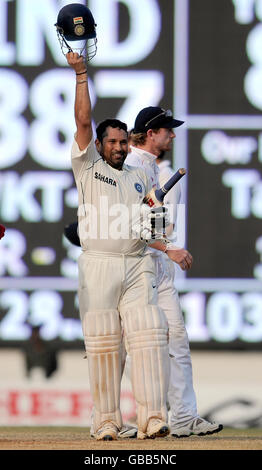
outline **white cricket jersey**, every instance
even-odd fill
[[[122,254],[135,256],[142,255],[145,251],[146,243],[138,239],[132,238],[131,229],[133,216],[140,206],[144,197],[150,190],[152,186],[146,174],[142,169],[129,166],[124,163],[122,170],[113,169],[97,152],[93,138],[85,150],[81,151],[74,138],[71,155],[72,159],[72,167],[78,191],[78,213],[79,235],[82,248],[85,251]]]
[[[153,188],[159,188],[159,169],[156,160],[157,157],[151,153],[139,148],[132,146],[130,146],[131,151],[128,155],[125,162],[129,165],[142,168],[150,179]]]
[[[174,171],[171,167],[171,163],[167,160],[162,161],[159,165],[156,162],[156,156],[142,149],[132,146],[130,146],[131,150],[126,159],[126,163],[130,165],[143,168],[146,173],[151,180],[152,186],[158,188],[163,186],[173,175]],[[169,208],[169,212],[170,222],[175,225],[177,214],[177,204],[179,204],[181,199],[181,187],[179,181],[167,194],[164,199],[164,204]],[[151,249],[155,255],[159,255],[161,253],[155,249]],[[167,237],[171,240],[175,237],[171,236]]]

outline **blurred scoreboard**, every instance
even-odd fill
[[[185,125],[178,129],[173,156],[174,168],[186,167],[188,174],[181,182],[186,210],[186,246],[194,256],[194,267],[186,274],[178,271],[176,281],[192,348],[262,348],[262,191],[261,174],[262,152],[262,0],[175,0],[140,0],[138,9],[136,0],[91,0],[87,3],[97,23],[98,53],[89,66],[89,82],[93,109],[94,125],[106,117],[116,116],[132,127],[138,110],[149,105],[160,105],[167,109],[172,107],[177,118],[185,120]],[[0,244],[0,346],[22,346],[29,337],[32,325],[42,324],[41,334],[44,339],[57,342],[61,348],[83,347],[77,296],[77,258],[81,250],[69,244],[63,235],[64,225],[76,220],[77,197],[70,161],[70,152],[75,126],[73,114],[75,79],[61,52],[54,25],[60,8],[71,1],[47,0],[1,0],[0,5],[1,30],[0,37],[0,220],[8,229]]]
[[[181,300],[192,345],[199,347],[262,349],[262,181],[261,177],[262,161],[262,90],[261,86],[262,70],[262,2],[253,0],[229,0],[215,1],[201,0],[197,2],[192,1],[176,1],[175,110],[186,122],[186,129],[178,134],[176,142],[176,162],[188,169],[185,192],[187,212],[187,245],[194,257],[194,264],[186,279],[180,279],[177,284],[181,295]]]
[[[53,0],[0,0],[0,107],[0,222],[7,227],[6,234],[0,244],[0,346],[10,346],[23,345],[31,333],[31,326],[41,324],[41,334],[44,339],[57,342],[61,347],[83,347],[82,334],[78,311],[77,288],[77,258],[81,250],[71,245],[63,235],[64,226],[76,220],[77,214],[77,194],[71,169],[70,153],[75,129],[74,114],[75,74],[68,66],[65,58],[62,54],[54,25],[60,8],[72,2]],[[156,105],[161,102],[166,105],[173,100],[173,74],[169,72],[162,51],[170,48],[171,64],[173,60],[173,26],[174,6],[170,1],[141,0],[138,10],[136,1],[93,0],[88,3],[97,24],[98,54],[89,66],[89,83],[95,124],[106,117],[117,117],[127,122],[130,129],[139,109],[150,104]]]

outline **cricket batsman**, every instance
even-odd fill
[[[82,251],[78,261],[79,273],[79,297],[80,313],[88,362],[91,392],[94,405],[94,431],[96,440],[115,440],[122,425],[120,406],[121,358],[121,319],[125,332],[126,344],[131,360],[131,380],[137,407],[137,416],[138,438],[143,439],[147,437],[165,437],[169,432],[166,403],[169,378],[168,345],[168,327],[164,314],[157,305],[157,297],[154,267],[151,257],[145,254],[145,241],[131,237],[132,216],[124,220],[125,233],[119,236],[113,222],[108,214],[117,210],[128,215],[132,214],[133,206],[138,207],[142,204],[143,197],[151,190],[151,184],[143,171],[126,166],[124,162],[128,149],[127,126],[120,121],[110,119],[102,122],[97,129],[97,137],[94,142],[92,127],[91,106],[89,94],[86,63],[84,57],[70,49],[66,56],[67,62],[75,72],[76,83],[75,94],[75,113],[76,132],[72,148],[72,167],[78,191],[79,205],[78,213],[79,233]],[[75,6],[67,12],[65,25],[61,16],[58,22],[59,31],[64,33],[69,24],[71,28],[77,27],[77,33],[85,32],[90,25],[90,10],[80,12]],[[84,22],[81,29],[81,17]]]

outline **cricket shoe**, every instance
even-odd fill
[[[137,428],[134,426],[127,425],[123,425],[121,429],[119,430],[118,434],[118,438],[124,439],[131,438],[136,438],[137,436]],[[90,434],[91,438],[95,438],[96,437],[94,432],[92,428],[91,427]]]
[[[171,427],[171,436],[178,438],[189,437],[190,435],[194,435],[203,436],[212,434],[220,432],[223,428],[222,424],[213,423],[209,422],[202,418],[196,416],[191,422],[184,426],[178,427]]]
[[[136,438],[137,436],[137,428],[133,426],[127,425],[123,425],[119,432],[118,433],[118,438],[124,439],[131,438]]]
[[[148,437],[152,439],[158,437],[164,437],[168,435],[170,431],[168,426],[165,422],[158,418],[151,418],[148,424],[146,433],[141,432],[143,431],[138,431],[137,436],[138,439],[145,439]]]
[[[94,436],[96,440],[100,440],[109,441],[116,440],[118,435],[118,429],[113,423],[108,421],[101,425],[101,426],[94,435]]]

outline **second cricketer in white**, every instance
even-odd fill
[[[188,337],[185,326],[177,291],[174,284],[175,266],[165,253],[160,253],[158,250],[150,249],[152,258],[154,259],[157,276],[158,304],[166,314],[169,326],[169,344],[170,366],[170,381],[168,395],[168,399],[171,411],[170,418],[171,430],[178,425],[189,421],[198,416],[197,411],[195,392],[193,388],[192,373],[192,368]],[[163,178],[160,182],[159,173],[159,168],[156,162],[156,157],[148,152],[135,147],[131,145],[131,153],[128,154],[127,161],[129,165],[143,168],[153,180],[153,185],[159,188],[159,183],[163,184],[170,178]],[[177,183],[173,189],[165,196],[164,203],[168,207],[173,209],[169,211],[173,216],[170,220],[175,222],[175,212],[180,201],[181,191],[180,183]]]
[[[137,414],[138,438],[153,437],[164,437],[168,432],[166,403],[169,378],[168,339],[168,325],[164,314],[157,304],[157,293],[154,266],[151,256],[146,254],[145,243],[139,239],[134,239],[131,234],[133,205],[141,205],[142,200],[152,186],[142,169],[134,169],[124,164],[127,151],[127,133],[120,122],[106,122],[101,137],[94,142],[92,135],[91,108],[87,82],[83,77],[86,72],[83,58],[70,51],[67,55],[68,64],[76,71],[75,115],[77,130],[72,149],[72,167],[78,192],[79,204],[78,217],[80,241],[83,250],[78,260],[79,274],[79,305],[89,369],[90,387],[94,405],[94,417],[93,426],[96,439],[110,440],[115,439],[122,424],[120,405],[121,359],[121,321],[124,329],[127,349],[131,359],[131,378],[133,391],[137,406]],[[81,80],[76,76],[81,74]]]
[[[154,249],[150,249],[155,265],[157,276],[158,304],[165,313],[169,326],[170,383],[168,393],[168,399],[170,407],[170,420],[171,434],[175,437],[186,437],[193,434],[202,435],[211,434],[221,431],[224,426],[206,421],[198,415],[196,397],[193,385],[192,366],[189,342],[178,294],[174,284],[175,276],[175,265],[166,254]],[[158,107],[147,107],[139,112],[135,122],[133,141],[136,145],[130,146],[130,152],[126,160],[129,165],[144,169],[155,187],[163,186],[174,172],[167,166],[168,162],[161,161],[157,164],[159,153],[170,150],[172,141],[176,135],[172,129],[181,125],[182,121],[174,120],[171,114]],[[181,200],[181,186],[179,182],[165,195],[164,202],[169,209],[171,225],[176,226],[177,210]],[[174,230],[167,236],[175,245]],[[138,133],[134,132],[137,127]]]

